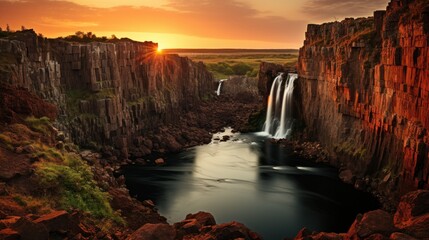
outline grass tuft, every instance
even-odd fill
[[[59,203],[60,207],[64,209],[80,209],[89,213],[99,219],[110,219],[122,225],[124,222],[120,216],[113,212],[109,202],[109,195],[98,187],[93,179],[93,175],[90,168],[78,155],[68,153],[62,156],[63,161],[58,163],[43,161],[37,164],[36,175],[40,178],[40,182],[43,188],[60,196]]]
[[[27,117],[25,120],[25,121],[32,130],[35,131],[42,133],[44,133],[44,134],[48,132],[50,128],[50,119],[47,117],[38,118],[34,117]]]

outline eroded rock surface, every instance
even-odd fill
[[[306,125],[306,136],[318,141],[331,150],[332,164],[352,170],[358,186],[364,189],[375,189],[394,200],[404,193],[417,188],[429,188],[429,162],[428,158],[429,100],[429,2],[424,0],[409,1],[401,0],[392,0],[385,11],[376,11],[373,17],[353,19],[319,25],[308,25],[304,45],[300,50],[298,69],[300,78],[297,82],[296,97],[301,99],[302,107],[302,118]]]

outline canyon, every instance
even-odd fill
[[[299,123],[293,127],[295,141],[318,141],[316,152],[323,148],[327,154],[322,159],[339,169],[340,178],[360,189],[372,192],[382,200],[384,210],[376,210],[358,216],[348,232],[340,234],[312,232],[304,228],[295,239],[428,239],[429,206],[429,183],[429,3],[424,0],[391,0],[386,11],[376,11],[372,17],[355,19],[349,18],[342,21],[308,26],[303,46],[300,50],[296,69],[268,63],[261,63],[257,85],[244,78],[230,79],[222,83],[221,96],[215,94],[218,84],[202,62],[196,63],[183,56],[156,53],[157,44],[152,42],[141,43],[126,39],[107,42],[76,43],[57,39],[47,39],[31,30],[20,31],[0,40],[0,106],[1,120],[0,177],[3,182],[0,186],[0,236],[15,237],[26,236],[25,227],[42,233],[40,239],[54,233],[72,236],[126,239],[147,239],[158,237],[162,239],[226,239],[230,238],[259,239],[260,236],[238,223],[216,225],[214,217],[207,213],[197,213],[174,225],[168,225],[150,201],[140,202],[130,197],[120,173],[120,164],[140,163],[153,164],[148,159],[210,142],[212,134],[227,126],[243,131],[261,130],[269,91],[279,72],[297,72],[299,78],[295,81],[293,112]],[[128,227],[113,227],[107,235],[96,223],[92,225],[81,219],[94,219],[80,212],[33,213],[29,203],[19,206],[19,195],[41,196],[52,190],[35,184],[40,176],[32,174],[54,155],[65,159],[77,155],[90,168],[97,186],[109,194],[111,209],[107,212],[120,211]],[[74,229],[65,231],[63,224],[59,227],[54,224],[60,218]],[[43,119],[41,130],[39,122],[28,117]],[[279,144],[292,144],[286,140],[279,140]],[[8,159],[14,159],[14,164],[9,164]],[[41,191],[35,194],[34,186]]]

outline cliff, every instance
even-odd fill
[[[417,188],[429,188],[428,132],[429,122],[429,2],[424,0],[392,0],[385,11],[376,11],[373,17],[353,19],[319,25],[308,25],[304,45],[300,50],[298,66],[299,78],[296,94],[302,105],[302,119],[305,123],[307,136],[319,141],[331,151],[332,163],[349,170],[342,173],[343,178],[353,183],[358,187],[375,189],[397,200],[399,195]]]
[[[15,33],[7,38],[0,39],[0,82],[27,89],[54,104],[59,108],[61,128],[66,129],[73,141],[79,145],[105,149],[108,154],[119,155],[119,151],[124,158],[141,156],[156,151],[180,150],[188,142],[201,143],[201,137],[191,135],[183,144],[179,143],[185,133],[175,132],[161,134],[153,131],[162,125],[176,123],[184,112],[194,108],[200,101],[208,99],[212,91],[213,78],[202,63],[196,63],[176,55],[168,55],[156,54],[157,44],[150,42],[141,43],[128,40],[112,42],[73,43],[57,39],[48,39],[37,36],[32,30]],[[106,150],[106,146],[113,146],[115,149]],[[160,137],[165,138],[162,142]]]

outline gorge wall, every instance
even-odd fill
[[[156,129],[162,125],[177,123],[181,118],[182,113],[193,108],[212,94],[213,77],[205,68],[203,63],[195,63],[186,58],[175,55],[156,54],[157,44],[150,42],[143,43],[126,40],[112,42],[72,43],[57,39],[47,39],[37,35],[31,30],[16,33],[7,38],[0,39],[0,82],[27,89],[54,104],[59,108],[61,128],[67,130],[75,143],[84,146],[114,146],[110,151],[116,151],[124,157],[138,157],[157,151],[177,150],[188,142],[199,143],[200,139],[188,133],[179,131],[158,133]]]
[[[425,0],[392,0],[385,11],[376,11],[373,17],[353,19],[319,25],[308,25],[304,45],[300,50],[298,69],[300,78],[297,82],[296,94],[302,105],[302,120],[306,123],[306,134],[332,150],[333,163],[352,172],[353,177],[349,176],[349,180],[359,187],[376,189],[395,199],[400,194],[416,188],[429,188],[429,71],[429,2]]]

